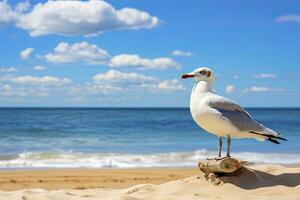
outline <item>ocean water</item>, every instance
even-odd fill
[[[34,168],[69,167],[90,167],[95,168],[116,167],[153,167],[176,166],[196,166],[197,160],[216,156],[217,144],[217,137],[200,129],[193,121],[188,108],[184,108],[53,108],[0,108],[0,168]],[[282,141],[280,145],[267,142],[261,142],[251,139],[232,140],[232,155],[239,158],[258,163],[300,164],[300,109],[260,109],[247,109],[256,120],[282,134],[288,141]],[[224,154],[226,151],[226,145],[224,145]]]

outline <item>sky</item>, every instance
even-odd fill
[[[133,0],[47,1],[25,1],[1,0],[0,5],[0,107],[13,106],[62,106],[115,107],[188,107],[190,94],[195,80],[180,80],[181,75],[203,66],[211,68],[217,76],[214,88],[217,93],[233,100],[246,107],[300,107],[300,4],[298,0],[255,0],[249,1],[217,0]]]

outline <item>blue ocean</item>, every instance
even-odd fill
[[[0,168],[7,169],[14,168],[49,168],[64,167],[119,168],[137,167],[196,166],[197,160],[217,156],[217,137],[207,133],[201,129],[194,123],[188,108],[0,108]],[[300,164],[300,109],[263,108],[247,109],[256,120],[282,134],[288,141],[282,141],[280,145],[267,142],[261,142],[251,139],[232,140],[232,156],[252,162],[259,163]],[[222,152],[226,153],[226,144]]]

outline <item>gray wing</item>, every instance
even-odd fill
[[[222,117],[224,117],[231,121],[233,125],[234,125],[239,129],[242,131],[250,131],[259,132],[264,131],[264,127],[253,119],[250,115],[250,114],[237,104],[225,98],[217,96],[219,98],[213,98],[209,100],[208,105],[213,108],[220,112],[222,115]]]

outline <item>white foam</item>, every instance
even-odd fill
[[[195,166],[198,160],[205,159],[209,157],[213,158],[217,153],[209,151],[205,150],[201,150],[190,152],[173,152],[167,153],[145,154],[133,154],[111,153],[87,153],[65,152],[24,152],[16,156],[0,158],[0,168],[76,168],[80,167],[93,168],[123,168],[146,167],[166,167]],[[256,163],[287,164],[300,164],[300,158],[298,154],[270,153],[242,152],[233,154],[234,157]]]

